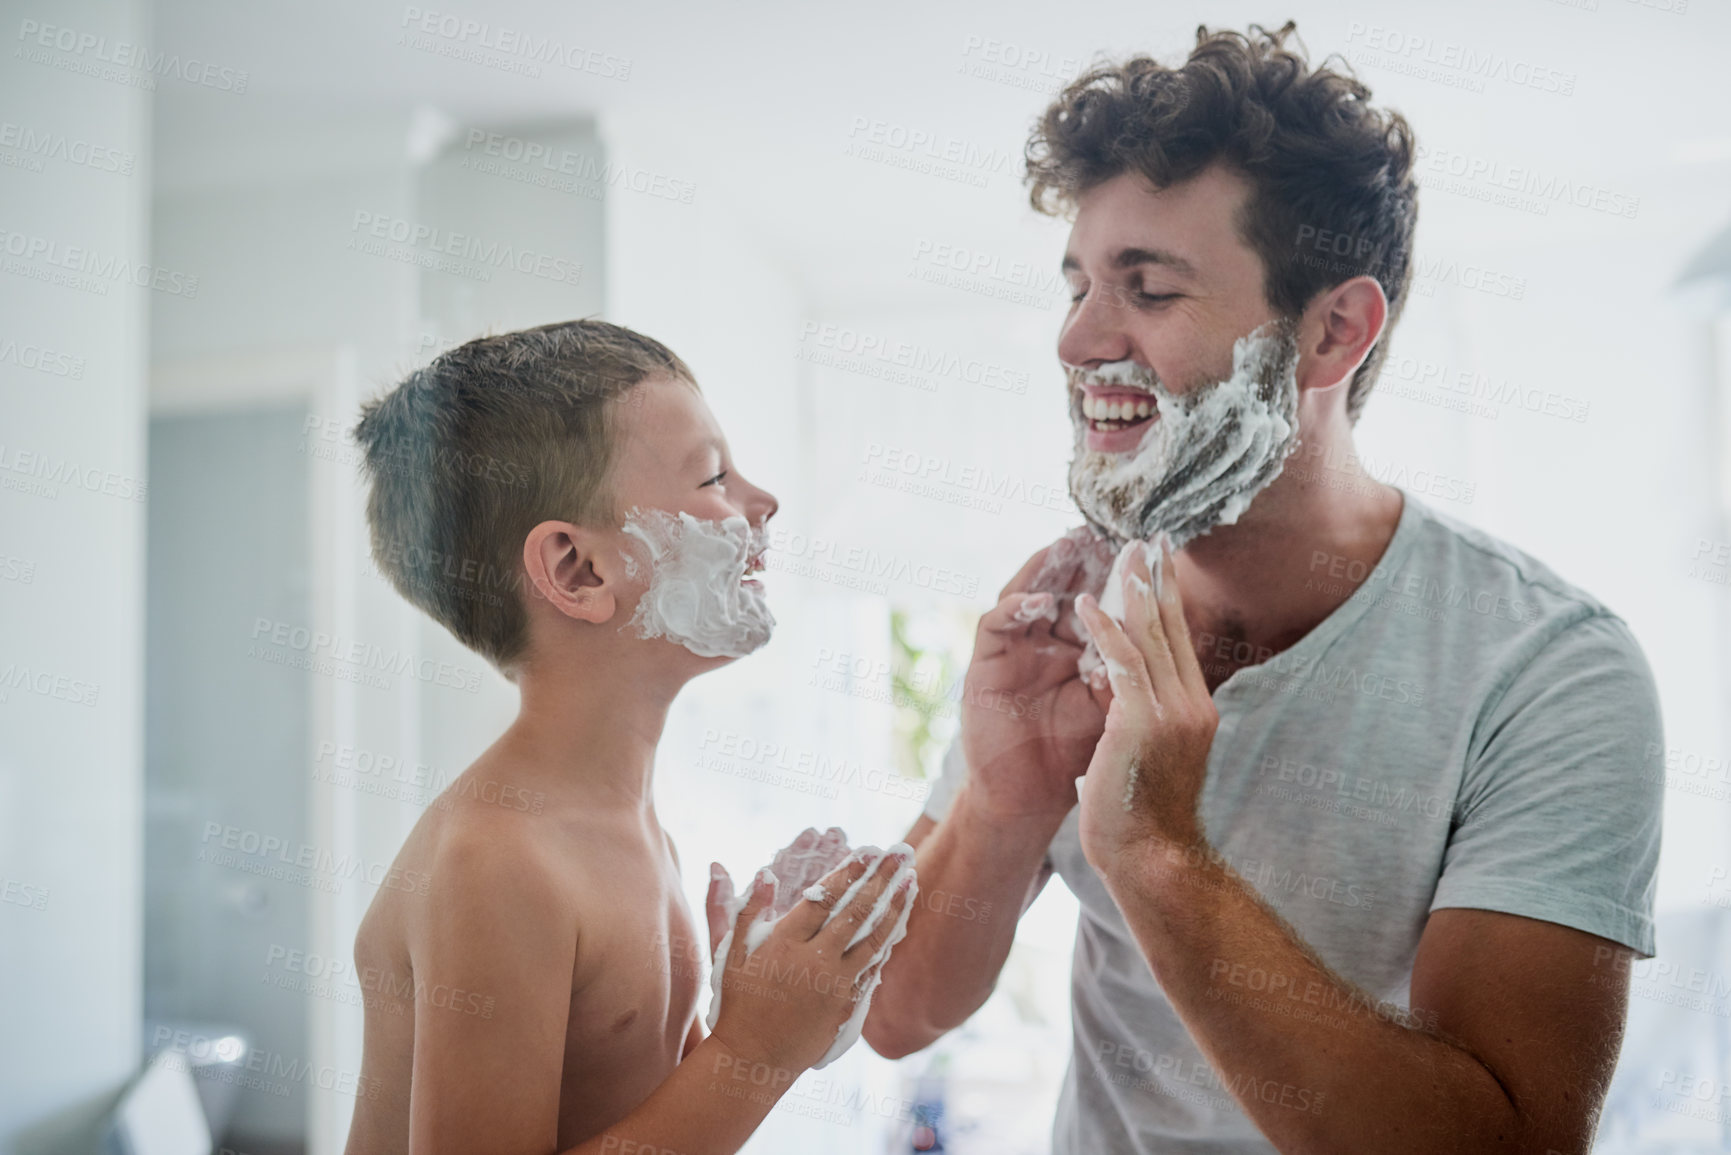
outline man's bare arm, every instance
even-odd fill
[[[1110,886],[1157,979],[1225,1088],[1284,1155],[1351,1155],[1355,1153],[1586,1155],[1620,1046],[1627,1000],[1627,950],[1593,935],[1539,920],[1480,910],[1439,909],[1428,920],[1415,962],[1410,1012],[1386,1007],[1327,969],[1243,879],[1224,866],[1178,854],[1120,875]]]
[[[1042,866],[1045,852],[1065,815],[995,822],[984,820],[968,787],[964,784],[942,824],[922,815],[904,840],[917,848],[921,892],[905,938],[892,955],[864,1026],[863,1037],[874,1050],[888,1058],[897,1058],[924,1048],[971,1016],[990,996],[1011,947],[1019,917],[1039,894],[1051,872]]]
[[[1045,851],[1077,801],[1077,779],[1086,770],[1104,715],[1076,673],[1082,645],[1068,619],[1070,600],[1087,578],[1085,554],[1096,546],[1090,530],[1079,530],[1032,555],[999,594],[999,603],[981,617],[962,698],[962,742],[968,773],[941,824],[921,816],[906,840],[919,848],[920,901],[865,1024],[864,1040],[888,1059],[911,1054],[967,1020],[989,998],[1016,935],[1016,924],[1049,878]]]
[[[1049,844],[1076,801],[1076,780],[1085,769],[1101,730],[1104,715],[1076,674],[1082,646],[1065,618],[1068,590],[1084,579],[1086,571],[1074,534],[1033,555],[1002,590],[998,605],[981,618],[963,694],[962,737],[967,773],[942,824],[921,817],[906,840],[917,847],[922,892],[906,938],[889,964],[862,1034],[878,1053],[894,1058],[919,1050],[964,1021],[988,999],[1010,949],[1018,920],[1049,877],[1042,863]],[[1052,570],[1054,550],[1070,560]],[[1052,580],[1053,588],[1032,590],[1039,580]]]

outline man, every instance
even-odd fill
[[[1034,206],[1074,214],[1064,264],[1074,297],[1059,338],[1078,436],[1071,488],[1092,527],[1032,557],[980,624],[960,739],[909,842],[916,846],[923,895],[868,1018],[864,1037],[891,1058],[918,1050],[963,1021],[987,999],[1013,940],[1014,920],[970,921],[955,911],[1025,908],[1055,871],[1082,903],[1073,967],[1074,1050],[1054,1129],[1057,1152],[1586,1152],[1620,1045],[1630,959],[1649,956],[1663,780],[1650,752],[1663,749],[1655,687],[1641,652],[1621,619],[1531,557],[1366,476],[1352,451],[1352,433],[1405,300],[1416,208],[1411,135],[1402,117],[1372,109],[1366,88],[1287,49],[1283,30],[1208,34],[1176,70],[1143,58],[1081,76],[1049,108],[1027,151]]]

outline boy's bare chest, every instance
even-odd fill
[[[567,1074],[572,1062],[640,1064],[643,1069],[676,1065],[696,1012],[708,942],[696,925],[670,863],[631,860],[631,856],[613,860],[605,876],[583,896],[567,1035]]]
[[[571,1145],[624,1116],[670,1076],[683,1056],[685,1041],[696,1017],[703,956],[693,921],[675,880],[651,875],[619,881],[605,893],[589,895],[580,927],[562,1069],[559,1137],[561,1146]]]

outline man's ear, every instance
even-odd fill
[[[522,555],[530,591],[573,619],[598,624],[608,622],[614,615],[624,574],[624,559],[603,533],[567,522],[547,521],[534,526],[526,536]]]
[[[1357,276],[1320,295],[1307,309],[1302,328],[1304,335],[1298,382],[1300,389],[1326,389],[1349,381],[1383,332],[1388,312],[1388,303],[1380,284],[1371,276]]]

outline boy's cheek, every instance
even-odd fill
[[[721,496],[717,487],[708,487],[697,500],[681,503],[676,507],[671,507],[666,511],[674,514],[687,513],[696,518],[708,521],[720,521],[732,517],[745,516],[743,511],[735,507]]]

